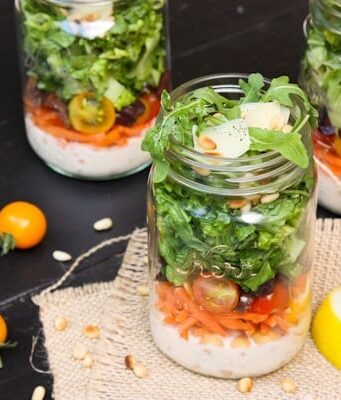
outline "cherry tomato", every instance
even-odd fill
[[[140,124],[145,123],[156,117],[158,115],[160,108],[160,100],[157,95],[153,94],[155,93],[151,93],[143,96],[138,99],[144,104],[145,108],[145,110],[142,115],[139,116],[136,122],[136,124]]]
[[[105,97],[99,100],[91,93],[83,93],[73,97],[69,104],[69,116],[73,128],[82,133],[90,135],[107,132],[114,124],[116,119],[116,115],[115,110],[111,102]]]
[[[264,296],[256,297],[251,307],[251,312],[262,314],[268,314],[274,311],[283,311],[288,307],[290,298],[289,297],[289,290],[287,286],[280,282],[276,282],[273,292],[269,294]]]
[[[208,311],[220,313],[221,312],[228,312],[235,308],[239,301],[239,287],[233,282],[226,279],[221,279],[213,277],[205,278],[199,275],[192,284],[192,288],[193,294],[197,302],[201,305]]]
[[[341,138],[337,135],[335,138],[334,147],[336,152],[339,157],[341,157]]]
[[[33,247],[40,243],[46,233],[47,227],[47,222],[44,214],[38,207],[28,202],[19,201],[8,204],[0,212],[0,233],[8,233],[14,236],[16,248],[25,249]]]
[[[1,314],[0,317],[0,343],[5,343],[5,342],[7,338],[8,331],[6,322],[2,316]]]

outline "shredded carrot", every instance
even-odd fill
[[[226,337],[231,330],[243,331],[247,336],[251,336],[257,331],[265,335],[269,333],[271,328],[277,327],[284,332],[288,331],[289,325],[285,318],[285,313],[274,312],[270,314],[260,314],[248,312],[241,313],[237,312],[223,313],[213,313],[203,309],[196,302],[195,298],[190,296],[187,290],[183,287],[176,287],[167,282],[158,282],[156,285],[156,291],[158,298],[155,307],[165,314],[164,322],[177,327],[181,337],[187,340],[189,333],[199,337],[205,335],[214,333]]]

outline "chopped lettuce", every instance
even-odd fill
[[[28,74],[37,78],[38,88],[48,92],[55,92],[66,102],[78,93],[92,91],[100,96],[106,94],[119,109],[134,102],[141,89],[147,85],[156,87],[164,70],[165,51],[163,26],[162,1],[150,0],[131,0],[126,2],[118,1],[113,2],[114,22],[111,28],[102,36],[91,39],[71,34],[62,29],[66,18],[62,11],[56,6],[46,4],[38,0],[22,0],[22,25],[24,32],[24,39],[25,65],[28,69]],[[120,85],[113,88],[113,81]]]

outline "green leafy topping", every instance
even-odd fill
[[[240,80],[239,83],[244,94],[238,101],[229,99],[219,94],[212,87],[205,87],[195,90],[173,103],[168,92],[163,91],[161,103],[163,114],[156,126],[149,130],[142,144],[142,150],[150,152],[154,161],[155,169],[154,182],[160,182],[166,178],[169,166],[166,156],[172,138],[186,147],[193,148],[193,134],[198,136],[207,128],[240,118],[240,105],[252,102],[270,102],[275,101],[289,109],[294,108],[293,96],[297,98],[302,102],[305,112],[303,116],[299,109],[294,109],[298,115],[292,132],[285,134],[280,131],[255,128],[249,128],[249,133],[251,140],[250,152],[262,153],[271,150],[277,151],[290,161],[302,168],[307,168],[309,161],[307,151],[302,141],[301,131],[308,121],[312,126],[316,126],[317,112],[311,105],[303,91],[295,84],[289,83],[289,78],[284,76],[273,79],[268,89],[264,91],[264,79],[260,73],[249,75],[248,81]]]
[[[0,235],[0,240],[1,254],[2,256],[6,254],[15,248],[15,240],[13,236],[11,234],[7,233],[4,233]]]

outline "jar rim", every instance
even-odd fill
[[[175,160],[192,169],[198,169],[207,170],[211,173],[222,174],[240,174],[241,176],[226,179],[226,182],[242,184],[246,182],[258,182],[265,178],[270,178],[275,180],[275,182],[261,184],[261,186],[238,189],[234,188],[212,187],[212,185],[206,183],[193,181],[179,174],[170,167],[169,176],[183,185],[194,188],[201,191],[224,195],[237,195],[253,194],[263,192],[271,192],[274,187],[278,189],[278,185],[285,187],[289,187],[295,182],[303,177],[305,170],[285,158],[276,151],[270,151],[261,153],[256,155],[244,156],[237,158],[227,158],[203,154],[189,147],[182,144],[173,137],[171,137],[171,146],[167,152],[166,157],[172,166]],[[219,93],[234,93],[238,94],[242,93],[239,83],[239,79],[247,79],[250,75],[241,73],[222,73],[203,76],[191,80],[179,86],[170,93],[172,102],[179,100],[184,96],[194,90],[200,87],[210,86]],[[245,174],[253,172],[259,173],[251,177],[245,179]],[[264,82],[270,86],[271,80],[264,78]],[[162,119],[163,113],[161,112],[158,119]],[[225,79],[227,83],[222,83]]]
[[[100,6],[105,5],[114,4],[115,0],[43,0],[44,2],[63,7],[78,6]]]

